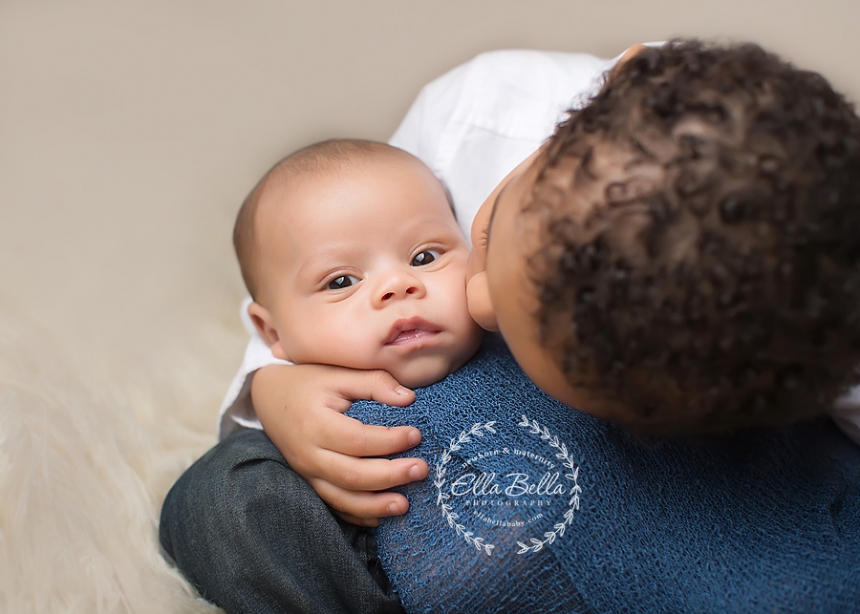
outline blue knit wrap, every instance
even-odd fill
[[[413,424],[424,433],[421,445],[409,453],[424,458],[431,468],[428,480],[399,489],[410,499],[411,509],[405,516],[384,520],[377,531],[380,557],[408,612],[591,612],[694,613],[715,612],[860,612],[860,451],[826,419],[784,429],[749,431],[724,441],[635,436],[613,425],[560,404],[537,389],[517,366],[502,343],[491,336],[471,363],[439,383],[417,391],[416,403],[403,409],[366,402],[355,403],[349,414],[367,423],[388,425]]]

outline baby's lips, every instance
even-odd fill
[[[409,333],[416,333],[411,336],[417,336],[423,333],[437,333],[441,331],[440,327],[428,322],[422,318],[415,316],[414,317],[398,319],[393,325],[389,334],[385,341],[385,345],[393,344],[399,340],[403,340],[409,338]]]

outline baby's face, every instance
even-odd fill
[[[357,162],[344,171],[294,180],[290,186],[273,185],[260,202],[257,220],[260,254],[258,303],[248,311],[276,356],[298,363],[324,363],[360,369],[387,369],[401,384],[415,388],[438,381],[464,364],[476,351],[482,333],[468,313],[465,292],[465,275],[469,251],[438,180],[420,161],[393,155]]]

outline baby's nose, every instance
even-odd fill
[[[377,300],[379,305],[383,305],[396,299],[408,297],[419,298],[424,292],[424,286],[418,278],[406,272],[398,272],[387,277],[382,285],[381,283],[377,295]]]
[[[383,294],[381,298],[382,301],[386,301],[392,299],[399,293],[395,291],[388,291]],[[415,286],[407,286],[403,292],[403,294],[407,295],[414,294],[417,290]]]

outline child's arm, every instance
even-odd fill
[[[345,520],[362,526],[376,526],[380,517],[404,514],[409,508],[405,496],[391,492],[375,492],[427,477],[428,467],[423,460],[406,458],[396,459],[366,458],[398,453],[413,447],[421,440],[419,430],[407,426],[392,428],[364,425],[352,418],[343,415],[355,399],[370,399],[390,405],[405,406],[414,401],[414,393],[398,384],[386,371],[363,371],[320,365],[269,365],[258,370],[252,379],[251,392],[254,407],[266,433],[294,470],[305,478],[323,500]]]

